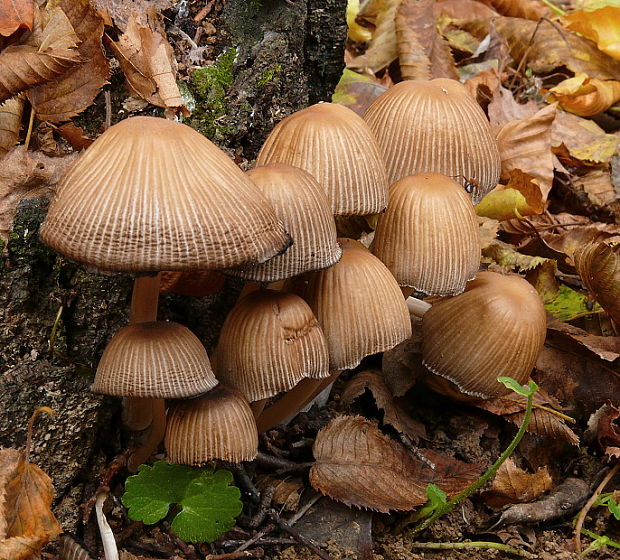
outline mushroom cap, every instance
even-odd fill
[[[372,133],[362,118],[346,107],[330,103],[319,103],[288,116],[278,124],[268,136],[258,155],[256,166],[274,162],[284,163],[303,169],[313,175],[326,192],[334,215],[366,215],[380,212],[386,207],[388,185],[384,162]]]
[[[399,284],[430,295],[454,295],[463,291],[467,282],[476,276],[479,266],[481,253],[478,220],[471,200],[460,184],[445,175],[434,173],[426,173],[404,177],[390,187],[388,208],[378,219],[371,250],[390,270]]]
[[[390,184],[408,175],[424,172],[438,172],[454,178],[465,185],[470,183],[472,200],[475,204],[498,183],[501,165],[499,151],[486,116],[464,86],[457,81],[445,78],[439,78],[429,81],[403,81],[390,88],[373,102],[363,116],[375,135],[385,160]]]
[[[116,333],[106,348],[98,365],[94,381],[91,388],[93,392],[119,396],[153,398],[180,398],[194,396],[205,392],[216,386],[218,382],[212,371],[206,351],[199,339],[185,326],[172,322],[154,321],[131,324]]]
[[[337,264],[327,269],[306,274],[287,282],[284,288],[298,294],[307,301],[322,327],[328,342],[330,370],[350,369],[358,365],[365,356],[388,350],[411,335],[411,325],[408,309],[398,284],[386,266],[366,249],[344,241],[341,245],[343,249],[342,258]]]
[[[307,303],[297,295],[268,290],[259,290],[242,297],[228,315],[222,328],[214,358],[214,367],[217,377],[220,381],[241,391],[250,402],[270,397],[290,389],[305,377],[320,379],[329,376],[329,360],[326,340],[317,320]]]
[[[546,313],[538,293],[526,280],[515,275],[504,275],[493,272],[480,272],[462,294],[436,303],[424,314],[422,322],[422,352],[424,365],[434,373],[446,378],[456,384],[464,393],[483,398],[500,396],[511,392],[496,380],[501,376],[512,377],[522,384],[527,381],[544,343],[546,332]]]
[[[131,117],[110,128],[92,144],[62,180],[40,232],[43,242],[69,258],[104,271],[141,272],[167,270],[217,269],[264,261],[284,250],[291,242],[282,225],[258,189],[224,153],[206,138],[188,126],[165,119],[149,117]]]
[[[206,394],[190,399],[173,401],[168,409],[166,432],[164,442],[170,462],[189,465],[200,465],[216,459],[232,462],[252,461],[256,457],[258,445],[258,434],[254,417],[246,398],[238,391],[220,384]]]
[[[337,242],[336,224],[325,193],[314,177],[301,169],[285,164],[272,163],[251,170],[247,174],[273,206],[277,216],[283,223],[293,240],[293,245],[283,253],[261,264],[250,266],[242,269],[228,270],[230,274],[258,282],[272,282],[304,273],[329,267],[336,263],[341,257],[341,249]]]

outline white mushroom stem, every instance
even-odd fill
[[[300,410],[325,388],[336,380],[340,374],[341,370],[336,371],[332,371],[328,377],[321,379],[304,378],[294,387],[272,405],[264,410],[259,416],[257,420],[258,433],[262,433],[277,425],[290,416]]]
[[[406,300],[410,315],[415,316],[420,318],[431,308],[431,304],[422,300],[412,297],[408,297]]]
[[[97,521],[100,533],[104,551],[105,560],[119,560],[119,555],[114,535],[103,512],[103,505],[108,496],[108,492],[101,492],[97,497],[95,507]]]

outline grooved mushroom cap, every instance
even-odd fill
[[[257,167],[272,162],[284,163],[301,168],[313,175],[326,192],[334,215],[366,215],[380,212],[386,207],[388,185],[384,162],[372,133],[362,118],[346,107],[330,103],[319,103],[288,116],[277,125],[269,135],[259,153],[256,163]]]
[[[297,293],[307,301],[321,324],[328,342],[331,371],[354,368],[366,356],[387,350],[411,336],[411,325],[408,309],[398,284],[384,264],[367,250],[343,240],[343,255],[339,263],[327,269],[306,274],[287,282],[285,289]]]
[[[144,322],[129,325],[116,333],[106,348],[97,368],[94,382],[91,388],[93,392],[119,396],[151,398],[180,398],[194,396],[210,390],[218,383],[212,371],[206,351],[198,338],[188,329],[182,325],[170,322]]]
[[[480,246],[478,221],[471,199],[460,185],[445,175],[434,173],[427,173],[404,177],[390,187],[389,203],[386,212],[379,217],[371,250],[390,270],[400,285],[410,287],[430,295],[454,295],[463,291],[467,282],[475,277],[479,267],[481,250]]]
[[[314,177],[305,171],[289,165],[277,163],[271,163],[265,166],[255,168],[247,173],[250,178],[259,188],[272,205],[276,213],[293,239],[293,245],[285,252],[264,263],[241,269],[229,270],[230,274],[258,282],[272,282],[304,273],[329,267],[336,263],[341,257],[341,250],[336,240],[337,236],[335,221],[332,214],[330,205],[323,190]]]
[[[258,445],[258,433],[253,414],[245,397],[238,391],[220,384],[204,395],[191,399],[173,401],[168,411],[164,444],[171,462],[189,465],[200,465],[216,459],[232,462],[251,461],[256,457]]]
[[[316,318],[305,301],[296,295],[269,290],[257,290],[240,299],[227,317],[221,331],[214,359],[214,368],[218,379],[224,383],[240,390],[251,402],[273,396],[280,392],[289,390],[305,377],[320,379],[329,376],[328,352],[326,340]]]
[[[474,204],[497,185],[500,175],[500,154],[484,112],[461,83],[447,78],[440,78],[428,81],[403,81],[390,88],[373,102],[363,116],[375,135],[386,163],[390,184],[408,175],[424,172],[436,172],[451,176],[460,182],[473,179],[471,196]]]
[[[206,138],[186,125],[160,118],[134,117],[122,121],[109,129],[93,143],[61,182],[39,234],[44,242],[69,258],[104,271],[140,272],[166,270],[185,270],[223,268],[264,261],[284,250],[291,243],[282,224],[258,189],[227,156]]]
[[[483,398],[500,396],[509,392],[497,379],[500,375],[512,377],[522,384],[526,382],[544,343],[546,332],[546,314],[541,300],[536,290],[525,280],[515,275],[504,275],[492,272],[480,272],[462,294],[436,303],[424,314],[422,322],[422,352],[424,365],[433,372],[455,383],[464,393]]]

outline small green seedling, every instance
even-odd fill
[[[616,520],[620,521],[620,504],[615,501],[613,492],[605,493],[600,495],[597,499],[593,505],[596,506],[602,506],[607,507],[610,513],[614,516]]]
[[[152,524],[156,523],[167,516],[171,517],[171,528],[176,535],[186,542],[212,542],[234,526],[236,517],[241,513],[243,507],[240,498],[240,490],[231,484],[233,477],[229,470],[216,470],[210,467],[195,468],[158,461],[153,466],[141,465],[137,474],[126,479],[125,490],[121,500],[128,509],[128,515],[132,520]]]

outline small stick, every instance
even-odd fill
[[[290,472],[302,472],[309,468],[314,464],[313,462],[303,463],[297,463],[286,459],[280,458],[260,452],[256,456],[255,460],[259,465],[271,468],[276,469],[278,474]]]
[[[253,537],[238,547],[234,552],[240,552],[245,550],[254,544],[264,536],[272,531],[277,527],[273,524],[269,524],[271,525],[266,526]]]
[[[111,124],[112,116],[112,110],[111,95],[109,90],[104,91],[105,109],[105,116],[104,131],[110,128]]]
[[[269,517],[284,531],[292,536],[296,540],[323,560],[331,560],[330,555],[321,549],[317,543],[301,534],[290,526],[286,521],[284,521],[276,511],[273,510],[269,512]]]
[[[233,463],[225,461],[221,461],[223,465],[234,474],[235,480],[237,484],[245,493],[250,500],[255,504],[259,504],[261,497],[259,492],[255,486],[243,465],[244,464]]]
[[[580,512],[575,525],[574,542],[575,550],[577,554],[581,554],[582,550],[581,541],[581,532],[587,514],[602,491],[618,471],[620,468],[620,462],[617,462],[611,470],[607,474],[595,490]]]
[[[204,7],[196,14],[193,19],[195,23],[199,23],[200,22],[208,15],[212,8],[215,0],[210,0],[210,1],[206,3]]]
[[[31,104],[31,108],[28,128],[24,144],[25,145],[25,149],[28,150],[32,134],[35,115],[35,111]]]
[[[260,502],[258,510],[255,515],[251,519],[249,525],[253,528],[257,528],[262,524],[266,517],[272,502],[275,491],[275,487],[269,485],[262,493]]]
[[[420,543],[412,543],[409,545],[413,548],[439,550],[451,550],[477,548],[498,550],[506,553],[524,557],[530,557],[530,554],[524,551],[500,543],[479,541],[471,541],[473,542],[451,543],[432,542]]]
[[[219,554],[210,554],[205,556],[205,560],[236,560],[242,558],[256,557],[255,556],[254,552],[250,551],[238,551],[240,552],[235,552]]]

